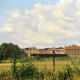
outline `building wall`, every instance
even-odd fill
[[[51,54],[53,54],[53,50],[52,49],[48,49],[48,53]]]
[[[35,49],[33,49],[28,52],[31,54],[39,54],[39,50]]]
[[[57,49],[55,50],[55,54],[65,54],[65,49],[64,48],[62,49]]]
[[[48,55],[49,54],[53,54],[53,50],[55,50],[55,54],[64,54],[64,48],[50,48],[42,49],[41,51],[38,49],[34,47],[31,48],[25,49],[24,50],[27,55],[28,53],[29,58],[31,55],[39,54],[43,54]]]
[[[80,46],[74,45],[70,46],[68,46],[66,47],[65,45],[65,54],[67,54],[67,56],[74,57],[80,57]]]
[[[49,54],[49,52],[44,49],[44,50],[41,51],[40,54]]]

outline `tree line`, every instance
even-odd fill
[[[19,58],[20,53],[20,49],[18,45],[15,45],[11,43],[2,43],[0,46],[0,61],[4,59],[5,60],[9,58],[13,58],[14,56],[14,49],[16,53],[16,58]]]

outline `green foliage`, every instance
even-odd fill
[[[77,66],[80,65],[80,57],[79,59],[77,58],[78,59],[73,59],[71,62],[71,63],[73,66]]]
[[[2,73],[0,73],[0,77],[7,77],[10,73],[10,71],[2,71]]]
[[[80,68],[76,66],[73,67],[73,72],[75,73],[79,73],[80,75]]]
[[[42,58],[39,56],[32,57],[34,56],[30,57],[29,60],[33,62],[38,61],[43,62],[48,61],[52,61],[54,59],[52,57],[48,58]]]
[[[16,80],[75,80],[79,79],[79,77],[75,79],[74,78],[74,74],[77,74],[75,75],[80,76],[80,71],[79,67],[77,67],[71,68],[68,64],[64,69],[63,67],[62,71],[55,73],[52,72],[46,68],[46,65],[45,68],[40,71],[39,71],[37,67],[35,67],[35,65],[33,63],[29,62],[27,63],[21,63],[18,67],[17,65],[16,70],[15,74],[16,72],[15,78],[16,76]],[[0,80],[13,80],[14,78],[14,76],[12,76],[14,68],[13,64],[10,71],[3,71],[0,75]]]
[[[17,62],[24,63],[25,65],[25,63],[30,61],[28,57],[20,56],[18,60],[17,61]]]
[[[45,65],[44,69],[40,69],[40,72],[39,70],[34,64],[33,65],[34,61],[47,61],[49,59],[50,60],[53,58],[41,58],[38,60],[38,58],[34,57],[29,58],[27,57],[20,57],[19,60],[20,64],[17,64],[16,69],[16,73],[15,71],[16,75],[16,80],[78,80],[79,79],[80,80],[80,66],[79,68],[80,64],[79,66],[80,59],[73,60],[71,67],[68,65],[61,70],[62,71],[56,72],[54,74],[54,72],[48,69],[47,68]],[[14,78],[14,76],[12,76],[14,69],[14,67],[13,64],[10,71],[3,71],[0,75],[0,80],[13,80]],[[56,67],[55,69],[57,69]]]
[[[44,79],[47,80],[56,80],[56,74],[55,74],[46,68],[46,65],[45,68],[40,71],[43,72],[44,76]]]
[[[40,56],[38,54],[35,58],[36,60],[40,60]]]
[[[37,79],[41,77],[43,74],[43,73],[38,71],[38,68],[34,66],[35,65],[30,62],[27,63],[23,64],[25,63],[20,63],[22,64],[16,67],[16,73],[15,71],[16,75],[16,78],[19,80],[20,78],[23,79],[27,78],[28,79],[37,78]],[[12,74],[13,72],[13,66],[12,68]]]
[[[14,48],[15,50],[17,59],[18,57],[19,59],[20,51],[20,50],[18,46],[16,45],[11,44],[13,43],[2,43],[0,46],[0,61],[4,59],[5,60],[10,57],[11,58],[13,58],[14,54]]]
[[[75,59],[77,60],[72,60],[72,62],[71,62],[73,66],[73,73],[77,73],[75,74],[80,75],[80,66],[79,68],[80,64],[80,59]]]
[[[68,65],[67,64],[65,68],[63,68],[63,70],[58,73],[59,80],[72,80],[73,78],[73,73],[72,68]]]
[[[72,58],[70,57],[58,57],[54,59],[58,60],[72,60]]]
[[[2,71],[0,74],[0,80],[11,80],[11,72],[9,71]]]

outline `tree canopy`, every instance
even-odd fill
[[[13,58],[14,54],[14,48],[16,53],[16,58],[19,58],[20,52],[20,47],[19,49],[18,45],[15,45],[11,43],[2,43],[0,46],[0,60],[10,58],[8,57]]]

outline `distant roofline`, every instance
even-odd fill
[[[59,48],[55,48],[58,49],[64,49],[64,47],[57,47]]]
[[[80,46],[78,46],[74,44],[70,45],[66,46],[66,45],[63,47],[53,47],[49,48],[51,47],[47,48],[49,47],[43,48],[36,48],[35,46],[31,47],[21,48],[19,49],[26,49],[27,50],[35,48],[39,50],[41,50],[46,49],[44,50],[53,49],[64,49],[65,48],[74,46],[75,47],[80,47]]]

